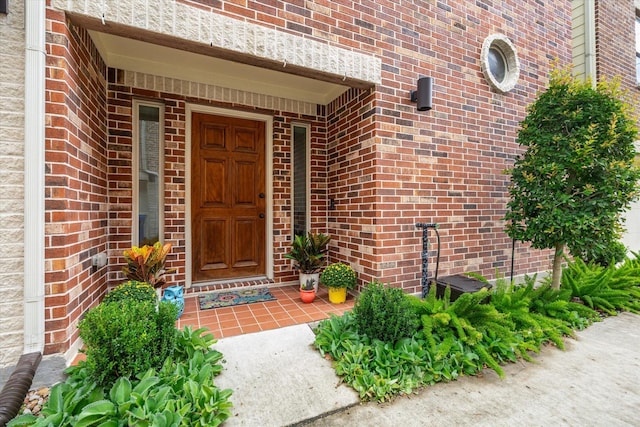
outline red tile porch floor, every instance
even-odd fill
[[[355,298],[349,294],[345,303],[339,304],[333,304],[328,301],[328,289],[321,287],[313,303],[307,304],[301,302],[297,285],[270,288],[271,293],[277,299],[271,301],[204,310],[200,310],[197,294],[187,294],[185,298],[185,311],[175,325],[181,329],[188,325],[195,329],[199,327],[207,327],[216,339],[278,328],[321,320],[329,317],[332,312],[339,315],[353,308]]]

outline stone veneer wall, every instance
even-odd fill
[[[0,367],[15,363],[23,352],[24,338],[24,303],[23,299],[24,279],[24,152],[24,84],[25,51],[24,4],[19,0],[10,1],[8,14],[0,14],[0,103],[0,326],[0,340],[2,348],[0,352]]]

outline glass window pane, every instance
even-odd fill
[[[496,48],[489,48],[488,58],[489,68],[491,73],[495,79],[499,82],[503,82],[506,76],[507,66],[506,61],[502,53]]]
[[[160,134],[160,111],[159,107],[140,105],[139,109],[138,132],[138,172],[138,245],[152,244],[160,240],[160,198],[161,194],[160,179],[160,149],[161,145]]]
[[[307,128],[302,126],[293,126],[293,221],[293,231],[294,235],[306,234],[307,230],[308,215],[307,208],[308,193],[307,186],[308,179],[307,160]]]
[[[640,17],[636,17],[635,27],[636,47],[636,69],[637,77],[636,81],[640,83]]]

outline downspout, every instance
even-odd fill
[[[43,352],[45,343],[44,324],[44,267],[45,263],[44,232],[44,177],[45,163],[44,159],[45,127],[45,16],[46,1],[37,0],[24,0],[25,8],[25,36],[26,46],[25,50],[24,135],[25,139],[24,162],[24,353]]]
[[[595,4],[594,0],[585,0],[584,8],[585,12],[585,78],[590,78],[593,86],[595,88],[597,81],[596,58],[596,35]]]

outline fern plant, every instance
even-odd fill
[[[640,268],[636,256],[635,260],[626,259],[621,268],[611,265],[604,267],[594,264],[587,264],[579,258],[574,259],[563,272],[561,284],[561,288],[567,290],[571,293],[571,297],[578,298],[591,308],[602,311],[610,315],[614,315],[619,311],[629,311],[635,313],[640,313]]]
[[[472,293],[465,293],[453,302],[450,302],[450,289],[445,290],[444,296],[440,299],[436,297],[436,290],[434,286],[424,300],[412,299],[412,304],[414,308],[421,316],[423,332],[433,352],[438,354],[438,345],[434,336],[440,336],[445,343],[450,336],[460,341],[478,356],[480,361],[495,371],[502,378],[504,373],[496,356],[486,344],[491,340],[500,340],[512,355],[506,356],[502,355],[498,358],[514,360],[519,355],[517,338],[512,332],[513,324],[506,316],[496,310],[494,305],[481,303],[489,298],[490,292],[485,289]],[[489,338],[488,331],[492,331]]]

